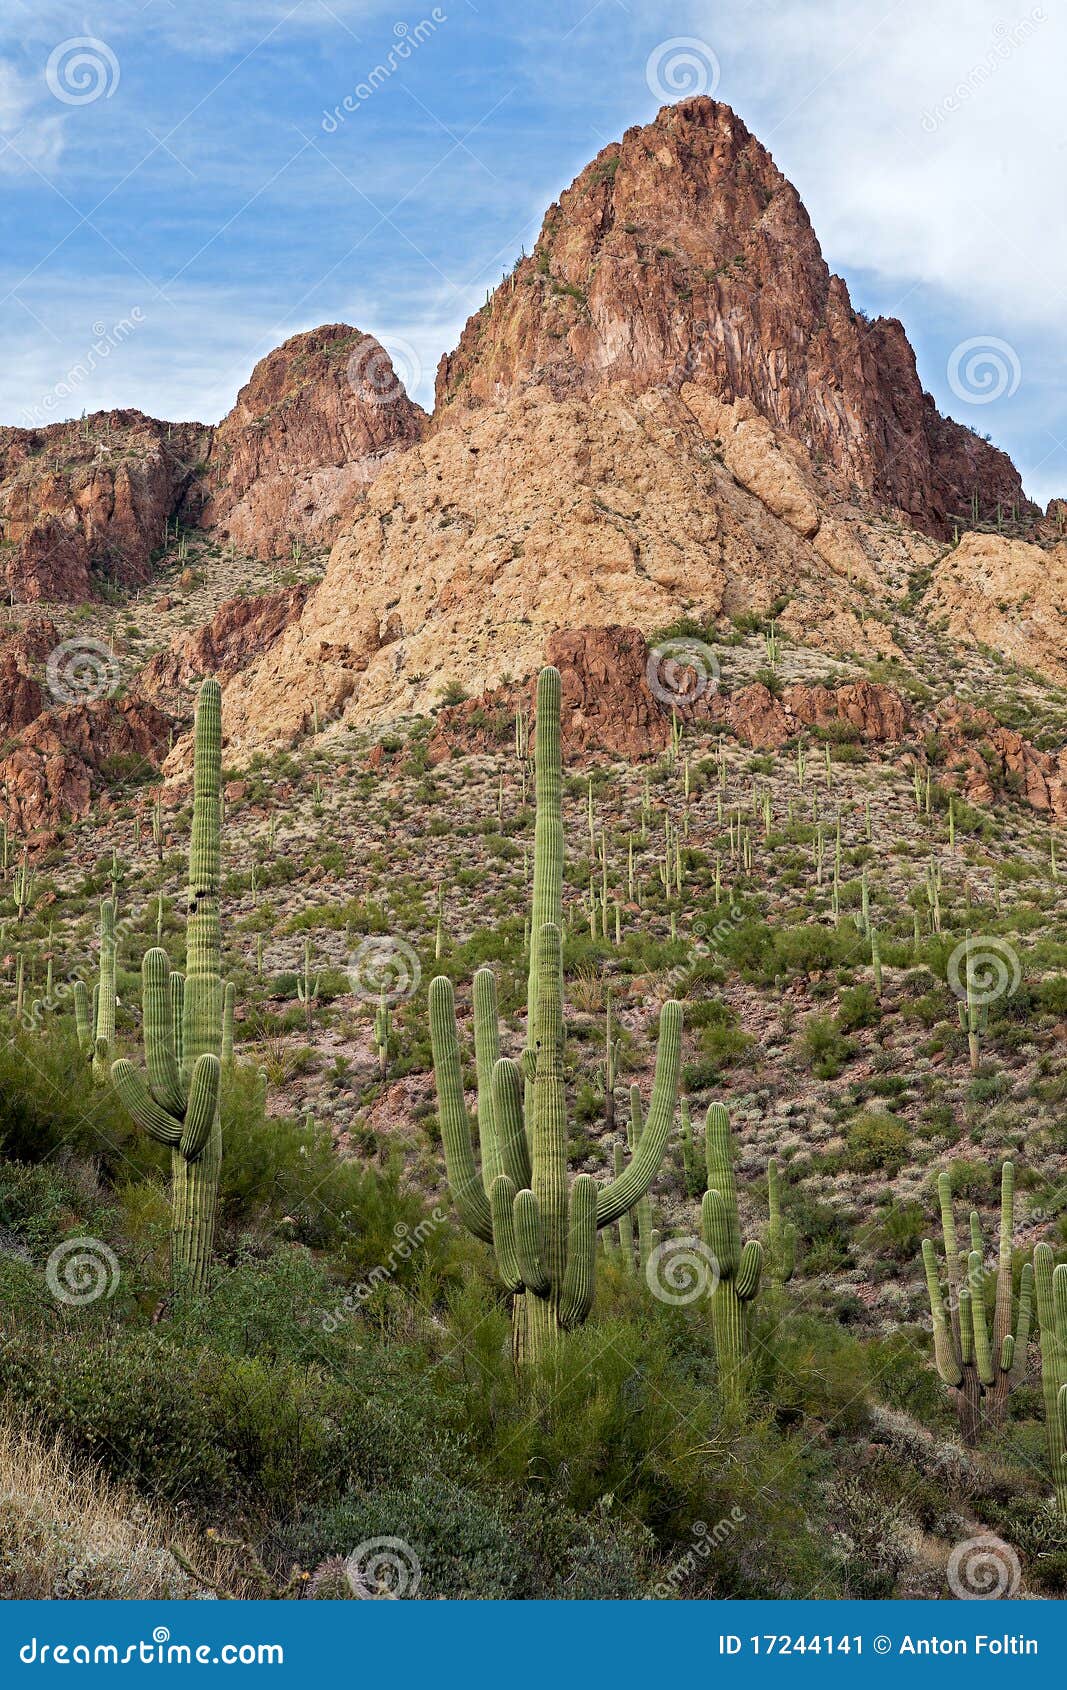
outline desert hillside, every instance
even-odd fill
[[[0,549],[10,601],[0,632],[0,1421],[0,1595],[15,1596],[646,1598],[959,1596],[976,1543],[1006,1595],[1062,1597],[1067,1579],[1057,1300],[1067,1284],[1067,543],[1062,500],[1038,511],[1004,453],[935,410],[900,322],[865,320],[826,265],[799,195],[728,106],[687,98],[605,148],[547,212],[540,236],[441,361],[433,416],[414,405],[378,340],[344,323],[298,333],[262,360],[217,428],[122,412],[0,434]]]

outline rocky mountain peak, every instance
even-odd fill
[[[292,542],[331,543],[384,463],[421,437],[427,419],[422,409],[409,398],[387,352],[375,338],[344,324],[331,324],[294,336],[259,361],[228,415],[214,432],[209,460],[209,490],[200,523],[253,556],[269,557],[288,550]]]
[[[977,495],[980,512],[1024,500],[1018,474],[1008,457],[939,413],[921,384],[903,326],[894,319],[868,320],[853,308],[845,282],[829,271],[799,194],[778,169],[769,153],[728,106],[702,96],[663,108],[651,124],[632,128],[598,155],[548,211],[535,247],[466,326],[456,351],[441,360],[436,390],[441,422],[455,411],[497,402],[526,387],[546,386],[556,398],[621,382],[636,391],[696,383],[727,402],[748,398],[772,425],[801,443],[836,486],[895,507],[919,528],[942,534]]]

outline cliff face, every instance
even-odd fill
[[[233,409],[218,427],[160,422],[137,411],[115,411],[39,429],[0,428],[0,566],[4,585],[17,601],[79,602],[99,596],[104,583],[135,588],[152,578],[152,554],[163,545],[167,523],[198,524],[238,550],[263,559],[290,555],[293,544],[330,545],[383,465],[422,436],[426,415],[409,399],[380,343],[346,325],[330,325],[290,339],[257,364]]]
[[[92,599],[106,580],[121,586],[136,586],[150,579],[152,552],[163,544],[164,525],[196,486],[196,465],[206,451],[210,432],[197,424],[166,424],[132,410],[99,413],[84,419],[37,429],[0,428],[0,560],[5,588],[19,601]]]
[[[802,444],[834,483],[901,510],[913,525],[933,533],[950,533],[952,516],[969,509],[976,490],[982,513],[1023,499],[1019,475],[1005,455],[939,414],[917,377],[914,355],[899,321],[867,321],[854,311],[844,281],[829,272],[801,199],[762,146],[729,108],[704,97],[663,108],[655,121],[605,148],[547,212],[537,246],[466,327],[455,352],[441,360],[437,386],[438,416],[502,400],[530,384],[545,384],[557,398],[623,382],[635,391],[694,384],[727,401],[745,397],[777,428]]]
[[[199,522],[247,554],[267,558],[288,554],[293,544],[331,544],[386,461],[420,438],[427,420],[423,411],[408,398],[387,354],[377,341],[346,325],[329,325],[291,338],[258,363],[230,413],[214,432],[209,455],[208,497]]]

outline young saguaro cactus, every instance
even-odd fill
[[[113,900],[105,899],[100,905],[100,957],[99,978],[90,998],[84,981],[79,979],[74,985],[74,1006],[78,1042],[84,1056],[91,1060],[93,1078],[99,1084],[105,1083],[111,1071],[116,1021],[116,947],[115,906]]]
[[[429,993],[430,1027],[448,1181],[461,1220],[477,1236],[493,1246],[501,1279],[520,1301],[515,1332],[517,1354],[534,1362],[552,1353],[562,1333],[585,1322],[593,1302],[597,1230],[618,1222],[646,1194],[663,1158],[675,1107],[680,1062],[681,1008],[666,1002],[661,1012],[655,1077],[648,1118],[628,1166],[602,1188],[590,1174],[570,1178],[567,1154],[568,1127],[563,1065],[562,882],[564,849],[560,741],[560,675],[550,667],[539,674],[535,731],[535,849],[526,1048],[521,1064],[501,1054],[493,971],[481,968],[473,980],[480,1168],[476,1163],[465,1100],[452,983],[443,976],[432,981]]]
[[[950,1177],[944,1172],[937,1179],[949,1300],[946,1308],[933,1241],[923,1240],[922,1253],[931,1310],[935,1360],[938,1373],[951,1392],[964,1442],[973,1447],[984,1424],[994,1429],[1004,1424],[1010,1390],[1024,1378],[1032,1312],[1034,1271],[1029,1263],[1022,1268],[1017,1306],[1013,1286],[1012,1243],[1014,1224],[1014,1166],[1005,1162],[1001,1175],[1001,1203],[998,1263],[995,1272],[986,1272],[979,1216],[973,1210],[970,1217],[970,1250],[959,1250]],[[990,1328],[986,1294],[993,1286],[993,1320]]]
[[[701,1205],[701,1234],[717,1265],[717,1280],[712,1296],[713,1336],[722,1389],[726,1396],[737,1396],[742,1384],[745,1359],[749,1348],[751,1306],[759,1291],[764,1261],[763,1244],[752,1239],[742,1245],[733,1165],[734,1155],[728,1112],[723,1105],[712,1103],[707,1111],[705,1142],[708,1184]]]
[[[1043,1242],[1034,1249],[1034,1267],[1041,1359],[1042,1384],[1048,1453],[1055,1498],[1060,1517],[1067,1521],[1067,1263],[1055,1267],[1052,1248]]]
[[[136,1123],[172,1150],[172,1275],[175,1286],[201,1290],[209,1277],[223,1144],[219,1112],[224,1011],[219,906],[221,839],[221,695],[218,683],[210,678],[201,684],[195,722],[194,789],[186,927],[186,973],[172,972],[165,950],[148,950],[142,965],[144,1037],[147,1080],[130,1061],[121,1058],[112,1065],[112,1083]]]

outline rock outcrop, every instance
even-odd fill
[[[210,433],[198,424],[166,424],[131,410],[95,414],[82,420],[35,429],[0,428],[0,536],[4,586],[16,601],[78,601],[97,597],[104,583],[133,587],[150,579],[152,553],[163,544],[164,526],[180,505],[196,499],[197,473]]]
[[[4,585],[16,601],[79,602],[99,596],[103,585],[139,586],[151,578],[151,559],[174,520],[201,526],[256,558],[288,557],[294,544],[330,544],[384,464],[422,436],[426,415],[409,398],[379,342],[345,325],[331,325],[294,337],[262,359],[219,428],[160,422],[134,410],[109,412],[37,429],[0,428],[0,542]]]
[[[424,412],[408,397],[387,353],[376,340],[347,325],[329,325],[292,337],[258,363],[227,417],[213,433],[209,457],[208,498],[200,516],[201,525],[248,554],[265,559],[290,554],[293,544],[330,545],[386,462],[421,438],[427,420]]]
[[[203,677],[210,675],[225,683],[266,652],[299,616],[309,589],[301,585],[266,594],[235,598],[224,602],[210,622],[193,632],[180,636],[169,648],[153,657],[137,677],[136,692],[179,718],[189,715],[192,704],[192,691]]]
[[[935,623],[940,621],[952,638],[963,644],[982,643],[1018,665],[1031,668],[1062,685],[1067,685],[1067,538],[1045,547],[1016,539],[975,532],[964,534],[959,544],[937,564],[923,606]]]
[[[86,815],[92,802],[119,767],[126,775],[134,765],[153,771],[158,768],[170,737],[171,721],[145,699],[116,701],[104,699],[42,712],[23,730],[15,747],[0,759],[0,815],[24,837]]]
[[[623,383],[638,391],[691,384],[725,400],[747,399],[775,428],[802,444],[835,482],[902,511],[916,527],[945,535],[977,491],[981,513],[992,514],[998,502],[1024,504],[1019,476],[1007,456],[941,415],[922,388],[903,326],[892,318],[868,321],[853,308],[845,283],[829,271],[801,200],[766,150],[729,108],[705,97],[666,106],[653,121],[607,146],[548,211],[536,246],[467,325],[455,352],[441,360],[437,390],[439,427],[455,409],[497,403],[532,385],[547,387],[556,399]]]
[[[596,753],[636,761],[659,755],[670,741],[672,715],[676,713],[686,722],[716,725],[755,749],[779,748],[806,726],[827,729],[840,724],[865,742],[891,744],[903,741],[913,729],[913,720],[901,696],[889,687],[862,681],[833,688],[790,685],[778,698],[759,682],[728,690],[711,667],[702,666],[699,648],[691,660],[683,643],[671,668],[668,645],[652,649],[637,629],[611,626],[556,631],[546,642],[543,661],[560,669],[562,683],[561,736],[566,759],[579,762]],[[512,739],[516,710],[531,710],[536,689],[536,676],[439,710],[427,751],[434,763],[456,755],[497,752]]]

